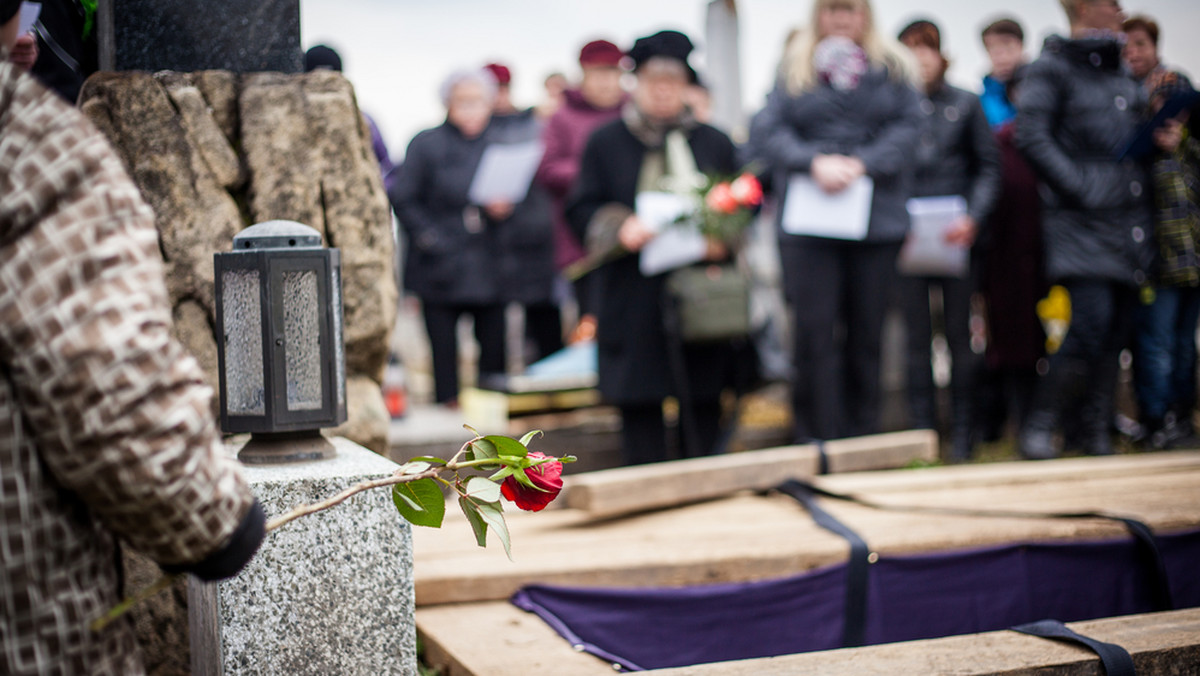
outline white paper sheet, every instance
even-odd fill
[[[861,177],[841,192],[832,195],[823,191],[809,175],[796,173],[789,180],[783,208],[782,226],[785,232],[790,234],[847,240],[863,240],[867,237],[874,187],[871,177]]]
[[[955,277],[962,278],[967,276],[969,269],[969,248],[946,243],[945,235],[949,227],[966,213],[967,203],[961,196],[948,196],[910,199],[906,207],[912,219],[912,227],[897,262],[897,268],[903,274],[913,276]]]
[[[492,144],[487,147],[473,178],[468,196],[473,204],[483,205],[496,202],[520,203],[525,199],[544,152],[543,145],[539,140],[524,143],[506,144]]]
[[[39,17],[42,6],[41,2],[30,2],[26,1],[21,4],[17,35],[20,36],[29,32],[33,27]]]
[[[679,218],[694,211],[694,203],[686,197],[664,192],[643,192],[638,195],[635,203],[637,215],[649,229],[657,233],[656,237],[646,244],[640,252],[639,269],[644,276],[653,276],[703,260],[707,252],[707,243],[702,235],[692,228],[678,222]]]

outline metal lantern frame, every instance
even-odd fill
[[[346,397],[340,250],[322,247],[320,232],[293,221],[272,221],[251,226],[234,237],[234,251],[214,254],[221,429],[229,434],[250,432],[256,436],[289,435],[337,426],[346,421]],[[308,273],[316,274],[315,309],[299,306],[308,319],[316,319],[316,330],[320,388],[319,402],[291,400],[301,386],[289,380],[289,368],[313,367],[311,354],[297,354],[312,345],[289,344],[288,331],[298,319],[287,312],[296,308],[297,299],[286,297],[288,286]],[[257,282],[257,297],[249,286]],[[244,406],[247,391],[251,403]],[[229,298],[231,290],[240,297]],[[253,335],[256,321],[259,335]],[[253,371],[260,364],[261,375]]]

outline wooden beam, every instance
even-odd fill
[[[819,473],[819,451],[812,444],[765,450],[753,451],[593,472],[572,477],[565,498],[566,505],[596,518],[606,518],[666,507],[673,507],[723,496],[740,491],[769,489],[790,478],[811,478]],[[915,430],[860,438],[829,441],[825,446],[829,472],[843,472],[890,469],[904,467],[916,461],[931,461],[937,459],[937,434],[929,430]]]
[[[643,672],[655,676],[765,676],[933,674],[953,673],[962,676],[982,676],[986,674],[1051,674],[1058,676],[1092,676],[1102,672],[1095,654],[1084,648],[1007,631],[832,651]],[[417,627],[426,647],[426,663],[447,669],[446,676],[525,676],[529,674],[554,674],[558,676],[608,676],[615,672],[611,665],[589,654],[576,651],[539,618],[504,601],[418,609]],[[1131,616],[1068,624],[1072,629],[1089,637],[1121,645],[1132,654],[1139,676],[1165,676],[1192,672],[1187,665],[1200,665],[1200,608],[1163,613]],[[486,626],[487,631],[469,630]]]

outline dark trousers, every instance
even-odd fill
[[[1196,399],[1196,378],[1197,356],[1196,338],[1197,324],[1200,319],[1200,289],[1167,287],[1158,289],[1153,303],[1140,306],[1137,319],[1135,361],[1135,381],[1141,416],[1145,422],[1160,423],[1168,411],[1184,412],[1188,417]]]
[[[968,279],[944,278],[903,278],[902,302],[905,316],[907,344],[907,388],[910,412],[910,426],[919,429],[933,429],[937,427],[936,404],[936,389],[933,376],[931,347],[935,317],[931,310],[931,290],[940,288],[942,299],[942,326],[952,359],[951,386],[953,397],[953,423],[955,428],[968,428],[970,423],[970,408],[972,379],[977,361],[970,345],[970,304],[974,284]]]
[[[550,302],[525,306],[525,336],[533,343],[535,351],[531,361],[536,362],[562,349],[564,345],[561,312],[557,305]]]
[[[1071,304],[1071,317],[1069,329],[1058,352],[1049,358],[1049,373],[1038,383],[1034,405],[1035,409],[1050,411],[1055,421],[1078,403],[1084,436],[1089,439],[1106,436],[1113,417],[1113,404],[1118,377],[1120,352],[1129,345],[1138,300],[1137,289],[1112,281],[1074,278],[1060,282],[1069,292]]]
[[[885,315],[896,279],[895,264],[900,245],[851,242],[807,238],[780,244],[785,289],[795,315],[793,399],[794,435],[797,441],[837,438],[875,433],[879,430],[881,393],[881,341]]]
[[[690,453],[683,440],[684,426],[682,418],[669,439],[661,403],[651,404],[623,405],[619,407],[622,420],[622,451],[624,463],[630,465],[653,463],[667,461],[671,456],[670,449],[678,449],[680,457],[694,457],[697,453]],[[695,432],[698,438],[700,455],[711,455],[721,450],[723,438],[721,432],[721,408],[720,401],[693,401],[691,406]]]
[[[435,398],[438,403],[447,403],[457,399],[459,382],[458,365],[458,342],[457,325],[463,315],[472,315],[474,322],[474,335],[480,347],[478,370],[480,376],[504,373],[506,360],[506,331],[504,306],[499,304],[472,305],[468,304],[446,304],[425,302],[422,306],[426,328],[430,340],[435,386]]]

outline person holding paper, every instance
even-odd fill
[[[911,169],[922,118],[910,56],[877,32],[869,0],[814,0],[809,29],[789,43],[780,70],[780,79],[758,121],[768,158],[778,175],[776,186],[794,188],[798,176],[832,197],[854,192],[854,199],[866,199],[866,234],[810,236],[784,218],[790,195],[784,195],[779,238],[786,293],[795,310],[793,403],[795,436],[798,441],[869,434],[879,429],[881,343],[884,319],[896,282],[896,256],[911,224],[904,206],[911,190]],[[795,210],[802,216],[810,209],[801,204]]]
[[[698,172],[732,175],[737,169],[734,145],[722,131],[696,121],[685,104],[685,91],[695,74],[686,61],[693,47],[686,35],[671,30],[639,39],[628,53],[634,63],[637,82],[632,101],[623,108],[621,118],[598,128],[587,141],[575,186],[567,202],[566,217],[580,241],[626,252],[595,269],[599,387],[606,400],[620,409],[622,420],[622,444],[625,464],[656,462],[669,458],[662,402],[669,396],[691,401],[681,413],[681,429],[694,427],[694,438],[677,440],[685,455],[704,455],[718,450],[722,415],[720,393],[732,383],[738,367],[738,352],[731,343],[674,346],[667,337],[663,311],[665,274],[642,275],[639,252],[657,236],[655,230],[634,212],[639,193],[672,192],[687,194],[697,187]],[[708,259],[719,260],[729,256],[724,246],[714,242],[709,244]]]
[[[492,74],[483,69],[453,71],[444,81],[440,92],[448,113],[443,125],[419,133],[411,142],[389,190],[389,197],[406,238],[405,287],[420,298],[432,353],[436,401],[441,404],[456,404],[459,386],[457,325],[461,317],[471,315],[480,348],[478,366],[480,379],[505,373],[506,345],[504,299],[501,295],[498,232],[489,223],[506,219],[512,212],[511,202],[501,200],[484,205],[471,203],[470,192],[475,173],[487,146],[496,82]]]
[[[1153,288],[1145,289],[1137,318],[1134,381],[1139,406],[1140,440],[1155,450],[1196,443],[1192,417],[1196,402],[1196,378],[1197,358],[1195,334],[1200,316],[1200,141],[1187,128],[1189,117],[1187,113],[1167,122],[1154,133],[1156,151],[1151,155],[1156,211],[1154,238],[1160,253]],[[1147,16],[1134,16],[1123,24],[1126,40],[1124,58],[1150,98],[1149,113],[1154,114],[1171,98],[1195,92],[1186,75],[1163,67],[1158,53],[1159,25]]]
[[[1122,64],[1119,34],[1124,16],[1115,0],[1060,0],[1070,24],[1070,37],[1052,36],[1046,40],[1041,56],[1031,65],[1022,84],[1015,142],[1042,180],[1047,274],[1051,282],[1063,285],[1070,294],[1072,314],[1070,328],[1059,350],[1051,357],[1018,440],[1019,450],[1028,458],[1052,458],[1060,453],[1054,438],[1062,412],[1079,401],[1083,450],[1091,455],[1112,453],[1111,429],[1120,353],[1128,344],[1140,286],[1144,286],[1153,259],[1151,198],[1152,183],[1144,165],[1130,158],[1117,159],[1144,119],[1147,97]]]
[[[499,246],[498,263],[501,267],[503,301],[522,306],[524,313],[524,332],[529,346],[527,362],[536,362],[562,349],[564,343],[561,313],[555,296],[566,295],[555,290],[553,214],[550,194],[532,178],[543,154],[541,139],[544,124],[533,108],[517,109],[511,99],[512,71],[505,65],[492,63],[485,66],[497,79],[499,87],[487,136],[494,147],[531,148],[536,156],[532,164],[522,163],[521,174],[523,196],[512,199],[510,213],[486,213],[490,227],[496,228]],[[505,169],[510,176],[518,175],[514,169]]]
[[[959,212],[947,226],[934,235],[941,240],[934,243],[962,256],[956,258],[969,265],[967,254],[977,237],[978,229],[993,209],[1000,187],[1001,174],[999,152],[978,96],[945,83],[945,72],[950,64],[941,51],[941,31],[931,21],[919,20],[908,25],[899,35],[899,41],[911,50],[918,63],[926,94],[920,105],[925,121],[916,156],[916,172],[913,192],[914,198],[962,197],[966,202],[966,212]],[[975,278],[967,269],[960,275],[931,274],[929,270],[910,273],[901,283],[907,338],[909,423],[914,428],[937,429],[936,393],[931,364],[932,323],[931,290],[940,290],[944,334],[950,349],[952,361],[951,458],[961,461],[970,457],[972,448],[972,376],[978,365],[970,343],[970,300],[976,289]]]

